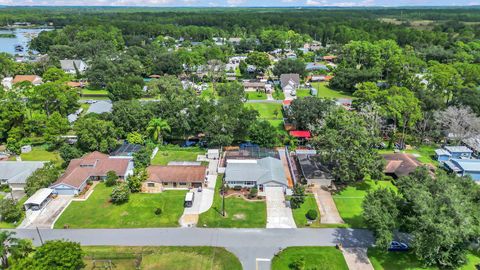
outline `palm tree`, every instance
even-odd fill
[[[12,255],[12,258],[17,259],[21,259],[27,257],[29,253],[33,252],[33,247],[30,241],[25,239],[20,239],[13,237],[16,233],[9,231],[0,231],[0,257],[2,269],[5,269],[9,267],[8,258],[8,254]]]
[[[155,119],[151,119],[146,129],[147,133],[153,141],[155,141],[158,143],[162,143],[164,134],[171,131],[171,127],[169,125],[167,121],[160,118],[153,118]]]

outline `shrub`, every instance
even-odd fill
[[[300,257],[300,258],[295,259],[295,261],[294,261],[288,265],[290,269],[295,270],[301,270],[305,269],[305,261],[304,257]]]
[[[127,184],[126,183],[122,183],[114,187],[110,196],[111,200],[112,203],[117,204],[121,204],[126,202],[129,200],[130,190]]]
[[[234,186],[233,190],[238,191],[242,190],[242,186]]]
[[[162,209],[160,208],[156,208],[154,213],[156,213],[154,214],[158,216],[162,214]]]
[[[105,185],[108,187],[114,186],[117,183],[118,177],[116,173],[117,172],[111,171],[110,170],[107,174],[105,181]]]
[[[252,187],[254,188],[251,188],[248,196],[250,198],[255,198],[258,194],[258,189],[256,187]]]
[[[312,220],[316,220],[318,216],[318,212],[316,210],[312,209],[310,209],[306,214],[307,219]]]

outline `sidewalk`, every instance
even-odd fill
[[[349,270],[374,270],[374,269],[368,257],[367,252],[367,248],[364,248],[356,247],[354,248],[343,248],[342,251],[343,254],[346,262],[348,266]]]

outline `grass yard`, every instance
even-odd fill
[[[225,199],[226,218],[222,216],[222,198],[220,195],[220,191],[222,183],[223,175],[218,174],[213,204],[211,208],[206,212],[201,214],[197,226],[202,227],[206,224],[206,227],[237,228],[265,228],[266,224],[266,204],[264,201],[258,202],[250,202],[241,198],[233,197],[229,197]]]
[[[55,224],[55,228],[62,228],[67,225],[71,228],[131,228],[154,227],[174,227],[178,226],[178,221],[184,210],[183,204],[185,195],[187,191],[167,191],[160,193],[153,194],[139,193],[131,194],[128,202],[121,205],[115,205],[109,202],[111,192],[112,188],[101,183],[96,186],[94,191],[86,201],[73,201],[61,216]],[[159,216],[155,216],[154,212],[156,208],[161,208],[163,213]]]
[[[272,93],[272,97],[277,100],[284,100],[285,98],[284,92],[281,90],[279,89],[277,90]]]
[[[409,149],[402,152],[412,154],[416,157],[419,162],[426,164],[431,164],[435,166],[439,165],[437,160],[435,160],[435,149],[439,148],[438,146],[434,145],[423,145],[419,147],[414,147],[413,149]],[[394,153],[393,149],[382,149],[378,151],[381,154],[390,154]]]
[[[196,161],[198,155],[202,155],[205,154],[205,151],[199,148],[195,147],[184,148],[176,147],[175,148],[171,147],[167,147],[163,149],[160,149],[152,161],[152,165],[166,165],[172,161]]]
[[[331,270],[348,270],[348,267],[342,254],[339,250],[334,247],[312,247],[288,247],[275,256],[272,261],[272,270],[285,270],[296,269],[290,266],[293,263],[302,259],[304,260],[304,269]]]
[[[213,88],[211,86],[207,89],[202,91],[200,95],[203,98],[207,100],[213,100],[218,98],[218,96],[217,94],[213,92]]]
[[[317,96],[319,97],[326,98],[330,98],[334,99],[341,98],[352,98],[351,94],[335,90],[332,89],[328,87],[326,82],[314,82],[310,85],[318,90]]]
[[[267,97],[266,93],[262,92],[245,92],[245,93],[247,100],[266,100],[267,98]]]
[[[270,103],[264,102],[266,103],[246,103],[245,105],[249,108],[257,110],[259,113],[259,118],[270,120],[277,119],[277,120],[281,120],[283,116],[282,115],[282,105],[280,104],[274,103]],[[274,113],[277,112],[277,114]]]
[[[396,191],[396,187],[389,181],[381,181],[365,180],[363,182],[348,186],[337,194],[334,195],[333,198],[341,217],[350,227],[357,228],[362,228],[366,227],[363,219],[362,212],[362,203],[364,198],[369,190],[375,190],[382,187],[385,188],[390,188]]]
[[[95,259],[96,261],[96,268],[105,264],[97,260],[112,261],[115,270],[146,269],[193,270],[222,270],[227,269],[238,270],[242,269],[241,264],[236,256],[223,248],[217,247],[136,247],[110,246],[87,246],[82,248],[85,253],[84,261],[86,265],[85,269],[93,269]],[[101,269],[110,269],[103,266]]]
[[[417,260],[414,254],[410,252],[407,253],[403,252],[383,252],[377,248],[369,248],[368,251],[368,256],[375,270],[435,270],[440,268],[434,267],[424,267],[421,262]],[[467,264],[457,269],[461,270],[469,270],[476,269],[474,265],[480,264],[480,254],[471,252],[467,254]]]
[[[296,91],[297,97],[306,97],[311,96],[310,91],[309,89],[300,89]]]
[[[317,205],[315,198],[313,194],[307,194],[307,195],[304,202],[301,206],[301,207],[296,209],[292,209],[293,217],[298,228],[307,227],[321,227],[320,218],[320,212]],[[312,209],[316,210],[318,214],[318,218],[310,224],[308,224],[306,216],[306,213]]]
[[[108,91],[104,90],[100,90],[86,89],[82,89],[81,92],[82,96],[108,96]]]
[[[28,153],[23,153],[20,155],[23,161],[52,161],[57,164],[61,164],[63,161],[58,152],[51,152],[47,151],[44,147],[40,146],[34,146],[36,147],[32,147],[32,151]]]

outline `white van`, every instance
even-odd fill
[[[187,207],[192,207],[194,201],[194,197],[195,193],[193,192],[188,192],[185,197],[184,206]]]

